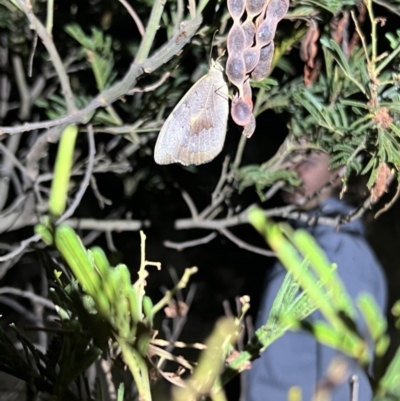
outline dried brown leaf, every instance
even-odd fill
[[[387,192],[389,182],[392,180],[393,174],[389,166],[385,163],[381,163],[379,166],[377,175],[374,186],[371,190],[371,202],[373,203],[377,202],[382,195]]]

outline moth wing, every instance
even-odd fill
[[[224,143],[227,125],[228,113],[228,87],[223,77],[222,67],[212,65],[209,73],[196,82],[180,101],[167,119],[161,130],[156,144],[154,157],[157,164],[168,164],[178,162],[184,165],[196,165],[205,163],[215,158],[221,151]]]
[[[194,87],[192,87],[179,102],[168,117],[161,129],[155,146],[154,155],[155,163],[163,165],[177,162],[170,153],[169,149],[179,145],[179,129],[187,129],[181,123],[186,119],[187,121],[190,117],[189,112],[191,111],[185,105],[190,94],[190,90]]]

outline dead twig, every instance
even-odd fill
[[[239,248],[245,249],[251,252],[262,255],[268,257],[272,257],[276,256],[274,252],[270,251],[251,245],[237,237],[233,234],[227,229],[226,228],[222,228],[218,231],[222,234],[232,242],[236,244]]]
[[[139,32],[142,37],[145,35],[145,29],[142,22],[140,18],[135,11],[131,6],[126,0],[119,0],[119,1],[126,9],[131,16],[135,23]]]
[[[217,233],[213,232],[208,235],[204,237],[198,239],[181,242],[165,241],[163,243],[164,246],[168,248],[175,249],[178,251],[181,251],[187,248],[193,247],[209,243],[210,242],[215,238],[217,237]]]
[[[198,29],[202,21],[202,17],[200,14],[190,20],[184,21],[180,24],[180,28],[167,43],[152,56],[142,63],[132,63],[128,71],[123,79],[99,94],[84,108],[75,112],[54,120],[50,120],[10,127],[0,127],[0,135],[5,134],[12,134],[40,129],[48,129],[63,124],[80,123],[84,123],[94,110],[102,107],[106,107],[127,93],[136,83],[139,76],[143,75],[143,72],[150,73],[154,71],[164,64],[178,53],[191,39]],[[23,0],[17,0],[19,4],[25,4]],[[185,31],[185,35],[181,34]]]

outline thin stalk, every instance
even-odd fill
[[[64,97],[67,105],[68,113],[72,116],[76,110],[74,99],[67,72],[51,36],[46,29],[33,12],[31,7],[28,7],[27,3],[23,0],[14,0],[13,3],[23,10],[31,24],[31,29],[35,30],[42,41],[48,52],[59,79]]]
[[[376,61],[377,55],[377,25],[373,11],[372,2],[372,0],[367,0],[366,3],[369,16],[371,23],[371,30],[372,50],[372,63],[374,66]]]
[[[400,46],[398,46],[390,55],[385,58],[375,70],[376,74],[379,75],[379,74],[382,70],[384,68],[397,56],[400,51]],[[392,84],[392,82],[389,83]],[[384,84],[383,82],[382,85]]]
[[[203,10],[207,4],[208,4],[209,0],[200,0],[199,3],[199,4],[196,11],[196,15],[199,15]]]
[[[371,61],[369,57],[368,47],[367,47],[365,38],[362,31],[360,27],[357,19],[355,16],[354,11],[351,11],[351,15],[358,35],[359,35],[364,51],[366,57],[367,63],[370,67],[371,63]]]
[[[157,31],[159,29],[159,25],[166,1],[167,0],[155,0],[148,23],[146,27],[145,35],[142,40],[138,51],[135,59],[135,63],[139,64],[144,62],[147,59]]]
[[[243,135],[242,134],[237,148],[237,149],[235,157],[232,168],[234,172],[237,169],[241,163],[242,158],[245,146],[247,142],[247,137],[246,137]]]
[[[141,356],[122,339],[118,338],[118,344],[120,345],[122,354],[124,359],[130,370],[133,376],[139,395],[139,399],[142,401],[151,401],[151,394],[149,380],[148,370],[146,364]]]
[[[46,28],[49,34],[51,35],[52,30],[53,26],[54,0],[47,0],[47,9],[46,24]]]

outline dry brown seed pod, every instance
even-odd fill
[[[247,18],[248,20],[252,20],[253,18],[259,14],[260,14],[264,7],[267,0],[246,0],[246,6]]]
[[[244,0],[228,0],[227,3],[228,9],[233,19],[239,21],[244,12],[245,8]]]
[[[252,114],[249,122],[244,128],[242,134],[249,138],[252,136],[255,130],[256,126],[256,120],[253,114]]]
[[[230,30],[228,35],[227,42],[227,49],[229,54],[232,53],[235,55],[240,54],[244,51],[245,47],[245,34],[241,26],[235,23]]]
[[[243,53],[243,55],[245,63],[246,73],[250,72],[255,68],[259,61],[260,55],[260,51],[259,47],[253,47],[246,49]]]
[[[272,61],[274,52],[274,42],[271,42],[270,44],[260,49],[260,58],[259,62],[256,67],[253,71],[251,75],[255,81],[259,81],[267,77],[270,71]]]
[[[261,23],[257,29],[256,38],[256,42],[259,47],[262,47],[268,45],[273,39],[274,38],[278,20],[268,18]]]
[[[309,67],[314,68],[314,61],[317,55],[318,51],[318,41],[320,34],[319,27],[315,24],[311,24],[306,34],[303,38],[301,42],[300,51],[300,57],[302,61],[306,62]]]
[[[238,55],[234,55],[231,53],[228,57],[225,70],[227,76],[230,81],[237,87],[241,87],[244,81],[245,77],[245,65],[244,61],[243,56]]]
[[[289,7],[289,0],[271,0],[268,6],[266,13],[266,20],[275,19],[279,20],[283,18],[287,12]]]
[[[236,124],[242,126],[246,126],[250,121],[252,116],[252,112],[253,106],[252,100],[247,97],[238,97],[238,95],[235,95],[232,101],[231,108],[231,114],[232,118]]]
[[[247,20],[242,24],[242,28],[244,32],[245,36],[245,48],[247,48],[253,45],[254,43],[254,39],[256,31],[256,29],[254,24],[251,20]]]

